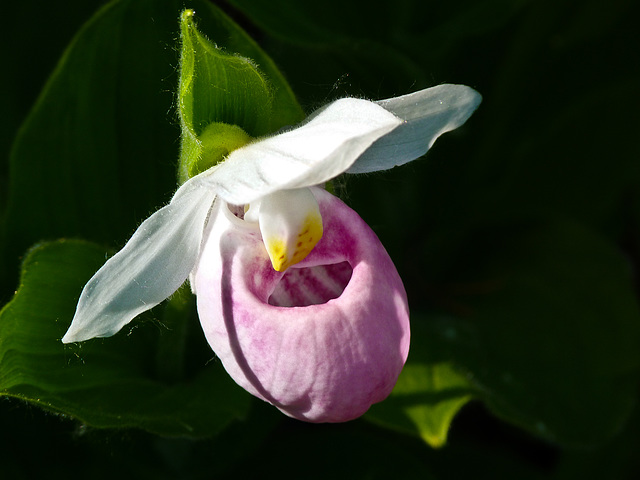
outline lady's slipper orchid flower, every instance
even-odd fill
[[[160,303],[190,278],[206,338],[232,378],[251,393],[267,401],[294,418],[316,422],[336,422],[354,419],[390,393],[406,360],[409,346],[409,321],[406,294],[393,263],[371,229],[352,210],[324,190],[315,187],[343,173],[361,173],[388,169],[424,155],[438,136],[463,124],[480,103],[481,95],[466,86],[442,85],[403,96],[377,102],[351,98],[338,100],[316,112],[298,127],[248,144],[231,152],[225,161],[183,183],[170,202],[143,222],[123,249],[107,261],[83,289],[72,324],[62,340],[66,343],[113,335],[136,316]]]

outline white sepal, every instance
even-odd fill
[[[375,142],[349,169],[346,173],[364,173],[389,169],[409,162],[425,154],[439,136],[460,126],[470,117],[479,105],[482,98],[480,94],[471,88],[463,85],[444,84],[406,95],[375,102],[406,122]]]
[[[402,123],[400,119],[374,102],[350,98],[335,101],[312,116],[304,123],[296,128],[249,144],[232,152],[206,179],[211,188],[223,199],[229,203],[239,205],[250,203],[259,198],[280,190],[306,187],[324,183],[346,171],[360,155],[378,139],[391,131]]]
[[[122,250],[108,260],[84,287],[71,326],[61,340],[65,343],[81,341],[96,337],[107,337],[113,335],[136,316],[160,303],[177,290],[186,279],[197,261],[205,222],[215,196],[214,192],[202,186],[202,176],[197,176],[185,183],[175,194],[170,204],[157,211],[142,223]]]

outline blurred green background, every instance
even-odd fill
[[[377,232],[405,281],[412,312],[412,352],[401,388],[363,419],[341,425],[309,425],[288,419],[220,378],[221,390],[206,391],[214,411],[236,412],[218,423],[193,410],[213,435],[197,439],[152,434],[138,429],[98,429],[43,410],[18,398],[47,405],[41,391],[24,389],[12,354],[22,343],[0,344],[0,385],[12,378],[0,403],[0,462],[3,478],[51,478],[76,474],[152,478],[250,478],[274,472],[285,478],[375,478],[636,479],[640,474],[640,419],[636,408],[640,369],[640,316],[637,299],[640,234],[640,94],[640,44],[634,35],[640,8],[634,1],[504,0],[317,2],[231,0],[213,2],[244,29],[276,63],[307,113],[338,97],[388,98],[442,83],[461,83],[477,89],[485,100],[464,127],[446,135],[425,158],[391,172],[339,179],[338,192]],[[113,47],[136,31],[145,40],[133,47],[86,52],[75,71],[95,76],[105,88],[103,101],[81,78],[65,77],[70,111],[64,111],[66,97],[48,95],[39,109],[52,109],[23,128],[21,141],[11,148],[20,128],[76,31],[106,2],[93,1],[53,2],[26,0],[5,6],[2,34],[0,206],[3,212],[0,300],[8,302],[16,290],[24,252],[36,242],[83,237],[105,248],[80,247],[88,259],[83,273],[100,264],[106,250],[119,248],[141,220],[169,199],[174,188],[180,133],[175,110],[180,2],[142,0],[120,1],[132,11],[113,31]],[[156,329],[152,315],[136,329],[84,353],[102,358],[114,344],[123,358],[161,355],[146,342]],[[181,369],[140,362],[140,372],[160,367],[162,381],[175,374],[182,382],[190,365],[200,370],[211,361],[191,315],[193,349]],[[228,32],[214,30],[203,11],[201,29],[214,41],[230,49],[236,42]],[[434,450],[423,438],[449,428],[446,445]],[[49,362],[39,344],[30,353]],[[58,316],[55,336],[70,319]],[[171,412],[170,395],[159,409]],[[31,265],[44,264],[48,257],[36,256]],[[228,404],[212,397],[229,392]],[[79,351],[66,350],[69,365]],[[47,309],[45,300],[32,308]]]

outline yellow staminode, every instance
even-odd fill
[[[302,224],[297,235],[288,235],[288,238],[284,238],[272,237],[264,240],[265,245],[273,266],[276,271],[284,271],[291,266],[303,260],[312,250],[321,238],[323,233],[322,220],[319,214],[309,214]]]
[[[262,199],[259,208],[259,222],[264,244],[274,269],[281,272],[306,258],[320,240],[323,232],[323,225],[318,205],[311,191],[307,188],[301,189],[278,191]]]

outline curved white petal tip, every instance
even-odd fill
[[[470,117],[482,101],[481,95],[472,88],[462,85],[444,84],[402,96],[379,101],[379,105],[405,121],[402,125],[379,139],[356,160],[347,173],[364,173],[389,169],[409,162],[425,154],[439,136],[460,126]]]

